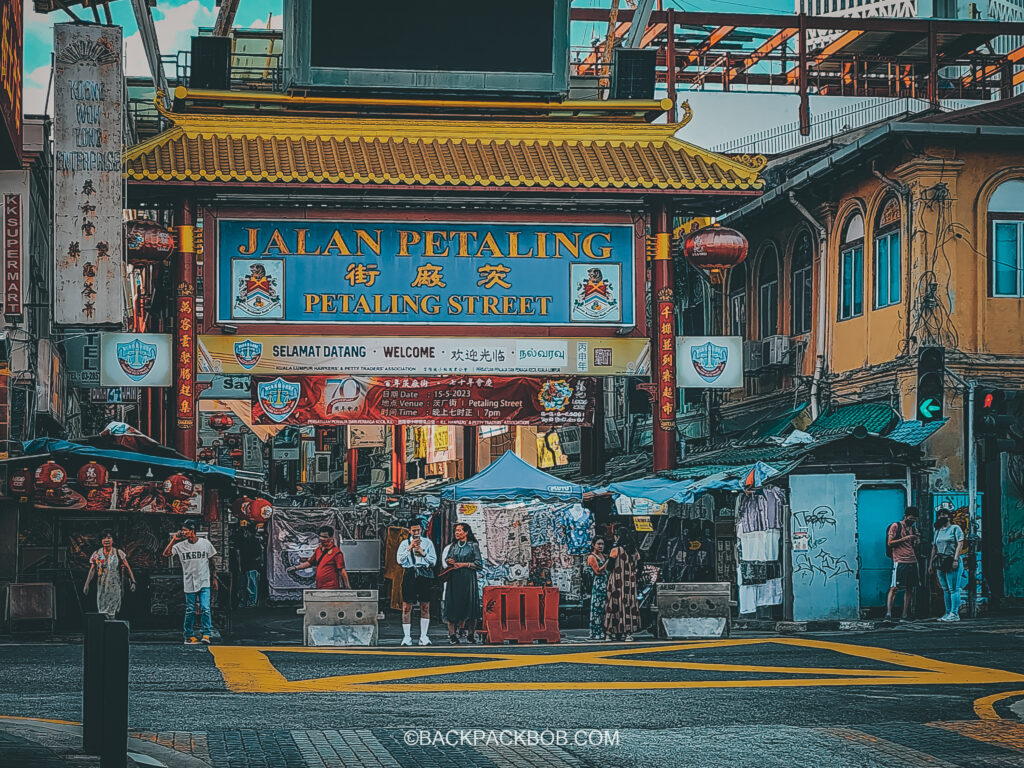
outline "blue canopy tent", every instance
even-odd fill
[[[534,498],[563,501],[582,501],[583,493],[582,486],[558,478],[528,464],[510,450],[481,472],[469,479],[442,490],[442,498],[455,501],[464,500],[510,500]]]
[[[693,501],[692,482],[688,481],[675,481],[663,478],[648,478],[609,484],[605,490],[615,494],[622,495],[632,498],[646,499],[660,505],[669,501],[684,502]]]

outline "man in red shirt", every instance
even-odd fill
[[[334,530],[329,526],[324,526],[319,529],[318,533],[320,544],[308,559],[288,568],[289,573],[311,567],[315,567],[316,589],[337,589],[342,586],[346,589],[351,589],[345,566],[344,557],[334,541]]]
[[[904,590],[902,619],[905,621],[910,619],[912,596],[919,586],[919,564],[916,548],[920,540],[920,535],[916,527],[918,512],[917,507],[907,507],[902,521],[893,523],[888,527],[886,537],[888,554],[893,559],[893,570],[891,584],[887,599],[886,621],[892,621],[892,612],[896,596],[900,589]]]

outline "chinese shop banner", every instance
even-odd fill
[[[252,415],[254,424],[335,425],[353,423],[417,424],[439,423],[470,426],[488,424],[551,426],[566,425],[591,426],[594,415],[596,381],[585,377],[541,378],[499,377],[398,378],[338,376],[270,377],[253,376],[252,381]]]
[[[300,374],[341,374],[388,376],[529,375],[648,376],[650,371],[649,339],[643,338],[544,337],[538,338],[495,338],[409,337],[238,335],[211,334],[199,336],[198,343],[200,368],[204,373],[269,375]]]
[[[633,223],[418,221],[412,220],[220,219],[216,228],[217,277],[216,316],[217,322],[264,324],[370,323],[408,325],[522,325],[576,327],[627,327],[636,325],[637,237]]]
[[[78,326],[121,325],[125,311],[122,239],[123,202],[121,165],[124,80],[122,68],[122,28],[95,24],[58,24],[54,26],[54,165],[53,234],[55,254],[54,319],[57,324]]]

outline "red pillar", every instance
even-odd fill
[[[675,343],[675,305],[673,291],[674,279],[672,253],[672,217],[668,204],[660,203],[653,214],[653,232],[655,247],[652,265],[652,289],[651,304],[653,313],[652,336],[652,372],[655,391],[652,408],[654,438],[653,447],[653,467],[655,472],[668,470],[674,468],[677,442],[675,426],[676,398]]]
[[[358,462],[358,448],[349,448],[347,454],[347,458],[349,474],[348,489],[350,493],[355,493],[358,486],[357,480]]]
[[[404,493],[406,482],[406,434],[404,425],[394,425],[393,430],[392,473],[393,493]]]
[[[196,369],[196,334],[195,285],[196,281],[195,224],[195,206],[192,198],[184,197],[178,203],[176,215],[178,242],[178,253],[174,263],[173,278],[175,293],[174,381],[175,385],[173,429],[174,448],[194,461],[196,455],[196,410],[197,400],[195,391]]]

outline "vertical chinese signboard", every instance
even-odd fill
[[[12,168],[18,166],[22,157],[23,111],[23,0],[0,0],[0,121],[4,125],[10,145],[10,153],[0,152],[0,161],[3,154],[10,154],[16,162],[11,163]],[[0,142],[0,150],[4,146]]]
[[[673,324],[673,297],[671,289],[662,289],[657,298],[657,341],[655,373],[658,377],[657,382],[657,394],[655,401],[657,408],[657,418],[661,421],[662,427],[669,430],[675,430],[676,395],[674,378],[675,368],[675,336]]]
[[[195,425],[195,382],[196,378],[195,357],[196,336],[195,331],[195,299],[193,287],[187,283],[181,283],[178,287],[176,336],[175,340],[176,420],[178,429],[192,429]]]
[[[54,26],[54,241],[55,253],[54,322],[64,325],[121,325],[124,315],[121,160],[123,107],[122,30],[115,26],[60,24]]]
[[[6,320],[13,321],[21,321],[23,312],[22,301],[23,227],[22,194],[3,194],[3,239],[2,243],[3,261],[3,313]]]

